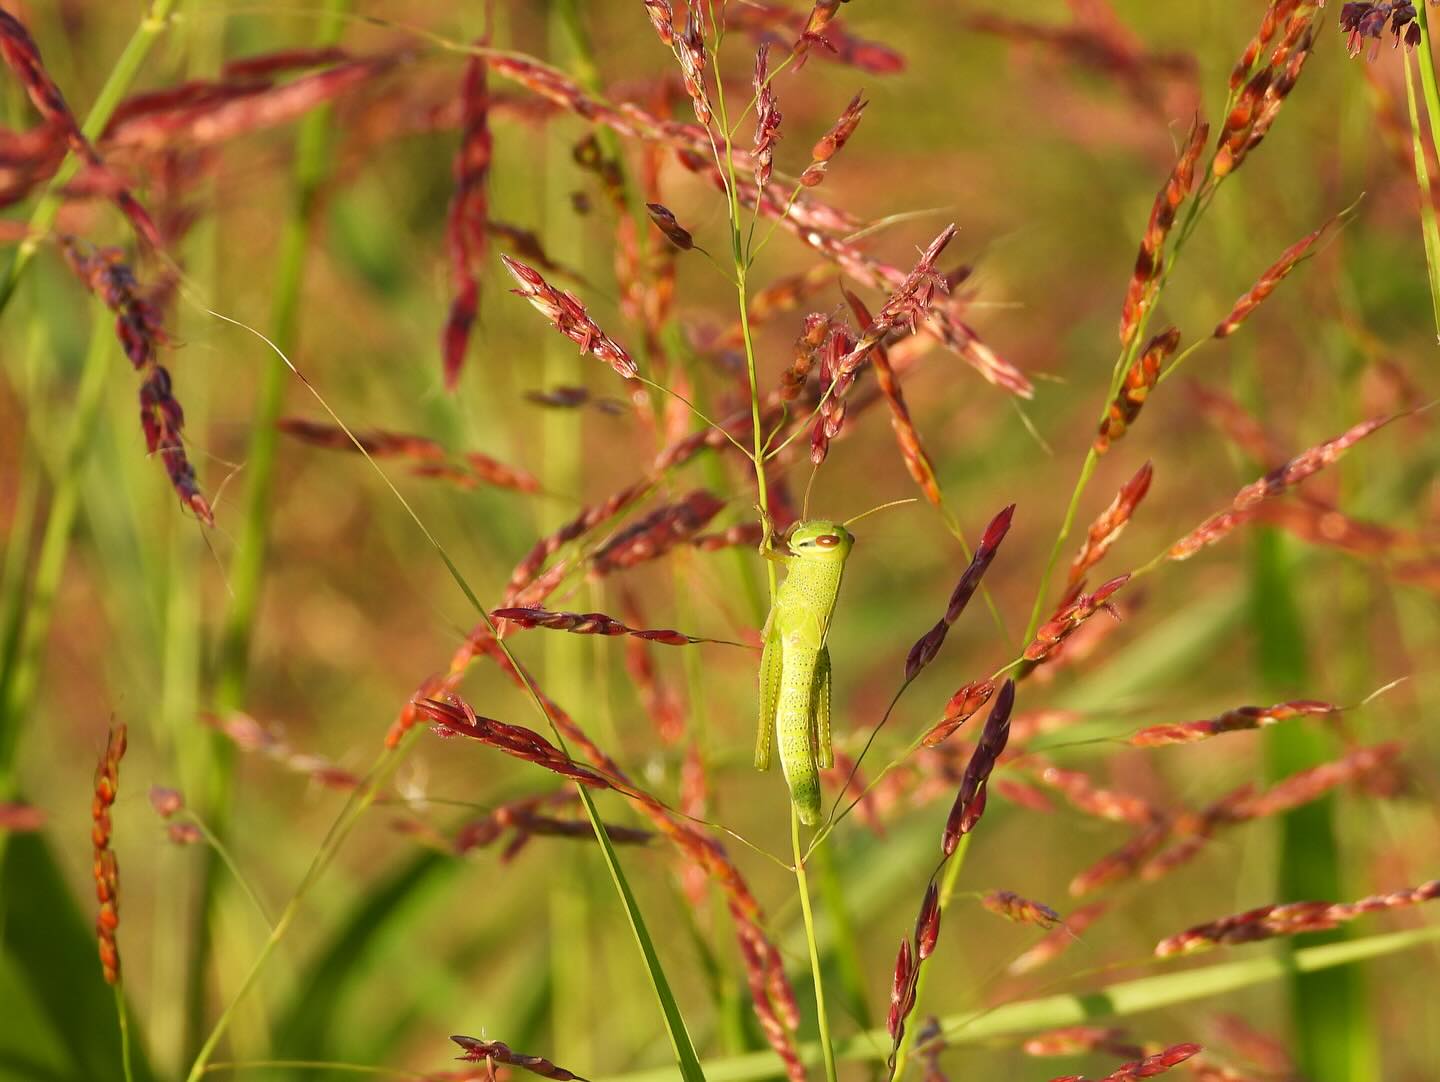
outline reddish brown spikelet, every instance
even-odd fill
[[[301,47],[278,50],[227,60],[221,69],[224,76],[230,79],[263,79],[277,74],[343,62],[350,59],[350,54],[345,50],[336,46]]]
[[[1223,392],[1192,382],[1186,389],[1192,403],[1204,418],[1219,429],[1237,447],[1258,463],[1267,464],[1280,461],[1284,456],[1277,448],[1271,436],[1263,425],[1233,398]]]
[[[482,453],[472,451],[464,454],[463,458],[470,475],[478,481],[491,486],[526,493],[535,493],[542,490],[538,479],[526,471],[499,461]]]
[[[35,832],[43,829],[47,817],[43,810],[35,806],[13,801],[0,801],[0,830],[21,833]]]
[[[1370,896],[1351,903],[1305,902],[1263,906],[1246,912],[1197,926],[1161,941],[1153,950],[1157,957],[1191,954],[1222,945],[1231,945],[1282,936],[1329,930],[1368,913],[1414,906],[1440,897],[1440,880],[1433,880],[1419,886],[1385,894]]]
[[[1172,829],[1170,822],[1161,821],[1142,828],[1123,845],[1074,877],[1069,885],[1069,894],[1078,897],[1091,892],[1104,885],[1128,878],[1136,872],[1146,859],[1156,852],[1171,837]]]
[[[1234,97],[1235,103],[1222,128],[1210,169],[1217,182],[1237,169],[1253,149],[1260,144],[1273,124],[1283,103],[1293,89],[1309,57],[1313,40],[1313,23],[1320,7],[1319,3],[1306,2],[1292,5],[1282,35],[1266,66],[1255,72]]]
[[[1133,1062],[1125,1064],[1104,1078],[1100,1082],[1128,1082],[1155,1077],[1164,1074],[1202,1051],[1201,1045],[1190,1043],[1176,1044],[1155,1054]]]
[[[796,340],[794,348],[794,359],[790,368],[783,374],[780,391],[781,398],[787,402],[796,400],[803,392],[810,373],[820,356],[822,348],[828,339],[831,328],[830,316],[819,313],[811,313],[805,317],[803,330]]]
[[[932,881],[927,888],[917,920],[915,930],[915,956],[918,961],[923,961],[932,954],[938,940],[941,915],[938,885]]]
[[[1101,561],[1126,528],[1136,509],[1148,492],[1153,476],[1152,463],[1146,462],[1133,478],[1122,487],[1110,505],[1090,526],[1086,541],[1072,563],[1068,578],[1068,586],[1074,589],[1091,569]]]
[[[835,377],[852,381],[855,373],[877,344],[893,329],[907,324],[913,333],[922,320],[927,318],[936,300],[948,290],[948,284],[936,266],[939,257],[957,233],[957,226],[952,223],[943,229],[925,250],[913,269],[896,284],[891,294],[848,352],[835,366]]]
[[[1177,349],[1180,341],[1180,331],[1172,327],[1154,337],[1144,346],[1140,356],[1127,371],[1115,400],[1111,403],[1094,442],[1096,454],[1104,454],[1113,442],[1121,438],[1138,417],[1150,392],[1159,380],[1161,367]]]
[[[953,591],[945,614],[940,621],[913,646],[907,658],[905,673],[906,682],[912,681],[938,654],[950,628],[957,622],[978,588],[1012,522],[1015,506],[1011,504],[995,515],[987,526],[970,562]]]
[[[1108,599],[1129,581],[1129,573],[1110,580],[1099,587],[1091,594],[1080,594],[1067,604],[1050,620],[1037,630],[1035,640],[1025,649],[1024,658],[1030,662],[1040,662],[1048,657],[1086,621],[1103,608],[1119,619]]]
[[[823,182],[831,159],[844,147],[857,128],[868,102],[864,100],[861,93],[857,93],[848,104],[834,124],[817,142],[812,149],[812,163],[801,173],[800,182],[804,187],[814,187]]]
[[[711,106],[705,79],[706,51],[699,5],[692,3],[689,8],[686,24],[682,33],[674,36],[671,45],[680,66],[685,89],[691,100],[696,118],[701,125],[708,126],[711,118]]]
[[[1209,124],[1197,120],[1166,182],[1157,195],[1138,253],[1122,311],[1119,334],[1122,347],[1128,348],[1134,340],[1158,292],[1160,278],[1164,269],[1164,246],[1179,209],[1193,191],[1196,164],[1209,136]]]
[[[444,700],[426,699],[412,703],[420,714],[431,719],[440,735],[458,735],[470,737],[515,757],[538,765],[582,784],[598,788],[620,788],[609,780],[576,762],[534,731],[477,715],[467,702],[450,693]]]
[[[672,244],[682,251],[688,251],[694,248],[693,236],[679,224],[674,214],[662,204],[652,202],[645,205],[651,220]]]
[[[922,737],[922,744],[927,747],[937,747],[947,739],[989,701],[995,689],[993,680],[982,680],[963,685],[948,702],[941,721]]]
[[[508,256],[502,256],[502,261],[521,288],[510,291],[524,298],[563,334],[580,345],[582,353],[590,353],[608,364],[623,378],[630,379],[638,375],[638,369],[628,353],[605,334],[589,316],[581,302],[573,294],[553,288],[536,270]]]
[[[811,39],[821,45],[821,58],[879,75],[895,74],[905,69],[905,58],[887,45],[855,37],[849,33],[838,20],[832,19]],[[762,0],[748,0],[744,5],[728,4],[723,13],[727,27],[747,32],[766,43],[779,39],[783,33],[803,33],[809,17],[783,5]]]
[[[0,9],[0,56],[20,81],[32,103],[45,122],[63,134],[67,145],[79,160],[104,178],[104,185],[111,198],[143,240],[157,250],[162,246],[159,230],[143,206],[137,201],[121,178],[112,171],[87,139],[58,86],[45,68],[38,47],[23,24],[8,12]]]
[[[987,781],[1008,741],[1010,720],[1015,698],[1015,681],[1007,679],[1001,688],[989,715],[978,743],[964,772],[955,801],[949,814],[942,837],[942,853],[947,858],[953,854],[961,837],[974,829],[984,811]]]
[[[1329,703],[1311,700],[1297,700],[1266,707],[1250,706],[1240,707],[1226,712],[1212,719],[1176,724],[1151,726],[1143,729],[1130,738],[1130,744],[1140,747],[1154,747],[1180,743],[1191,743],[1224,733],[1262,728],[1298,716],[1328,715],[1337,712],[1339,708]]]
[[[112,845],[112,825],[110,811],[118,792],[118,768],[127,748],[127,729],[123,724],[109,728],[106,746],[96,766],[92,810],[93,874],[99,906],[96,929],[103,976],[107,983],[114,985],[120,981],[120,960],[116,935],[119,921],[118,904],[118,868]]]
[[[1156,822],[1161,818],[1160,812],[1148,802],[1133,795],[1097,786],[1090,777],[1081,772],[1045,765],[1036,772],[1035,777],[1045,785],[1063,794],[1074,807],[1087,814],[1115,822],[1125,822],[1143,826]]]
[[[277,421],[277,428],[287,435],[310,445],[332,450],[357,452],[362,449],[373,457],[393,457],[425,462],[446,458],[446,450],[437,442],[424,436],[376,430],[354,432],[353,437],[338,426],[300,418],[288,417]]]
[[[587,1082],[583,1077],[561,1067],[542,1057],[517,1053],[501,1042],[483,1040],[456,1034],[450,1038],[462,1048],[463,1054],[458,1059],[470,1062],[485,1062],[516,1067],[533,1074],[558,1082]]]
[[[549,559],[565,545],[584,536],[601,524],[630,507],[644,497],[651,489],[653,482],[645,479],[618,491],[600,503],[586,507],[575,517],[552,534],[539,540],[513,571],[505,593],[506,604],[513,604],[527,587],[533,584]]]
[[[625,666],[644,709],[654,725],[658,736],[667,745],[676,745],[684,737],[686,712],[685,705],[680,695],[660,680],[649,645],[643,638],[631,637],[626,641]],[[705,776],[703,764],[693,744],[682,768],[682,791],[689,794],[687,814],[703,817]],[[626,618],[632,625],[643,626],[638,602],[632,592],[626,591],[622,594]]]
[[[792,53],[801,65],[812,44],[818,43],[827,48],[830,44],[824,35],[826,29],[834,18],[842,0],[816,0],[799,36],[792,49]]]
[[[662,43],[667,46],[671,46],[673,42],[674,31],[673,24],[673,10],[670,0],[643,0],[646,11],[655,30]]]
[[[932,505],[939,507],[943,501],[934,466],[915,426],[898,379],[885,346],[877,343],[871,355],[878,385],[890,411],[891,425],[908,472]],[[861,326],[868,326],[872,321],[870,313],[859,297],[842,287],[845,297]]]
[[[757,51],[753,82],[756,105],[755,131],[752,152],[755,164],[754,177],[757,190],[763,191],[772,176],[774,151],[779,142],[782,115],[778,107],[778,100],[770,83],[768,67],[769,42],[762,42]]]
[[[1061,922],[1061,916],[1050,907],[1009,891],[993,890],[983,896],[982,905],[988,910],[1015,923],[1034,924],[1046,929],[1053,928]]]
[[[592,574],[602,576],[662,557],[674,548],[700,533],[724,506],[724,501],[707,490],[697,489],[673,503],[664,505],[619,533],[593,555],[591,562]]]
[[[1214,338],[1224,338],[1234,333],[1273,292],[1298,264],[1310,256],[1315,246],[1326,232],[1340,219],[1340,215],[1336,215],[1284,251],[1278,260],[1266,269],[1251,288],[1236,301],[1228,315],[1218,324],[1213,333]]]
[[[1104,1051],[1125,1058],[1137,1058],[1144,1055],[1143,1049],[1126,1040],[1126,1031],[1117,1027],[1079,1025],[1053,1030],[1026,1040],[1021,1049],[1028,1055],[1039,1057],[1071,1056]]]
[[[452,166],[454,189],[447,216],[446,244],[454,293],[441,337],[445,385],[452,392],[458,382],[479,304],[481,270],[487,250],[488,180],[493,154],[493,140],[489,123],[490,102],[487,65],[476,54],[467,60],[461,87],[461,141]],[[488,44],[488,38],[480,38],[477,44]]]
[[[73,270],[116,316],[115,330],[126,356],[142,378],[139,395],[141,425],[150,454],[159,454],[173,489],[183,503],[207,526],[214,526],[213,511],[199,488],[196,474],[183,445],[184,410],[174,396],[169,371],[157,362],[158,345],[167,341],[154,306],[139,293],[139,284],[118,249],[86,249],[71,237],[61,239],[67,261]]]
[[[497,621],[507,621],[526,628],[542,628],[586,635],[625,636],[666,645],[679,646],[712,641],[686,635],[674,630],[644,630],[630,627],[604,614],[590,613],[556,612],[538,608],[511,607],[494,610],[491,615]]]
[[[822,395],[817,416],[812,426],[810,458],[813,464],[819,466],[827,458],[830,440],[842,430],[847,411],[843,394],[853,381],[853,376],[847,379],[837,378],[837,369],[840,359],[847,353],[855,339],[844,326],[836,325],[831,327],[820,357],[818,380]]]
[[[1076,942],[1077,938],[1109,908],[1109,903],[1098,902],[1086,905],[1072,912],[1061,925],[1056,927],[1034,946],[1016,958],[1006,969],[1009,973],[1018,975],[1028,973],[1054,960]]]
[[[152,807],[162,819],[169,819],[185,808],[182,794],[178,790],[153,785],[149,791],[148,797]]]
[[[1373,418],[1360,423],[1338,436],[1307,449],[1240,490],[1226,509],[1213,515],[1194,530],[1171,546],[1167,553],[1168,558],[1177,561],[1187,559],[1197,552],[1221,539],[1250,517],[1258,504],[1279,495],[1337,461],[1346,450],[1405,414],[1394,414]]]

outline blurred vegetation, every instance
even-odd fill
[[[453,293],[446,242],[466,41],[540,58],[607,96],[692,120],[676,67],[636,3],[237,3],[185,0],[148,25],[136,5],[10,2],[82,119],[141,27],[154,38],[125,95],[218,78],[235,58],[328,45],[393,61],[321,106],[215,143],[100,149],[164,229],[166,253],[146,256],[104,192],[70,191],[0,318],[0,631],[0,801],[43,810],[41,830],[1,832],[0,1078],[78,1080],[121,1078],[116,1010],[94,958],[89,807],[93,768],[112,718],[131,730],[113,814],[121,884],[120,942],[137,1078],[182,1078],[223,1009],[239,999],[214,1061],[336,1061],[419,1078],[455,1069],[448,1034],[484,1036],[596,1079],[677,1070],[660,1011],[600,848],[587,834],[450,851],[458,829],[506,801],[563,789],[560,778],[476,744],[412,732],[368,809],[320,766],[369,780],[392,721],[479,621],[452,571],[490,608],[535,540],[645,475],[658,448],[702,425],[686,408],[578,353],[515,295],[498,259],[515,241],[492,235],[472,342],[455,392],[445,390],[439,340]],[[1396,768],[1290,813],[1227,828],[1169,876],[1106,888],[1111,910],[1045,969],[1019,977],[1005,967],[1046,933],[987,913],[979,897],[1002,888],[1071,913],[1070,881],[1136,829],[1077,812],[1054,791],[1046,814],[996,791],[965,856],[913,1028],[979,1010],[936,1061],[949,1078],[1106,1074],[1124,1058],[1108,1052],[1035,1060],[1020,1045],[1078,1004],[1149,1051],[1191,1040],[1238,1079],[1432,1079],[1440,1067],[1440,1005],[1425,994],[1438,946],[1425,908],[1367,916],[1339,933],[1220,948],[1193,963],[1151,959],[1155,943],[1188,927],[1275,901],[1358,899],[1435,879],[1440,644],[1440,497],[1433,412],[1404,415],[1283,499],[1309,515],[1245,525],[1217,545],[1135,579],[1061,658],[1020,683],[1018,714],[1055,713],[1025,750],[1163,809],[1197,809],[1368,745],[1401,742]],[[784,118],[776,171],[791,177],[857,89],[871,105],[815,195],[869,223],[861,248],[903,269],[948,221],[961,227],[941,268],[967,263],[965,322],[1036,384],[1033,399],[1014,398],[938,347],[903,372],[904,392],[946,498],[969,541],[1010,502],[1016,522],[985,582],[1006,636],[977,600],[896,708],[862,769],[870,780],[935,722],[954,690],[1011,662],[1110,384],[1117,321],[1150,207],[1196,114],[1222,122],[1228,77],[1267,5],[853,0],[839,16],[846,32],[904,57],[897,73],[858,70],[819,49],[774,80]],[[1155,318],[1198,342],[1287,247],[1352,203],[1359,205],[1233,337],[1200,347],[1097,466],[1060,566],[1121,485],[1150,460],[1152,490],[1090,586],[1150,561],[1266,470],[1370,416],[1418,408],[1439,395],[1432,314],[1405,109],[1405,48],[1352,58],[1328,8],[1317,16],[1312,56],[1269,136],[1219,190],[1176,264]],[[664,152],[606,133],[597,146],[620,165],[624,211],[574,153],[593,127],[493,73],[488,217],[534,234],[599,325],[711,418],[749,408],[743,356],[713,342],[737,320],[724,196]],[[801,1005],[800,1042],[813,1045],[817,1024],[780,777],[752,771],[756,653],[724,646],[646,647],[658,685],[678,701],[683,735],[662,740],[623,640],[526,629],[506,639],[518,658],[639,786],[743,838],[716,834],[758,898]],[[957,778],[923,756],[883,781],[871,818],[847,817],[809,864],[829,1016],[847,1079],[881,1070],[894,949],[911,930]],[[907,650],[940,615],[968,557],[924,500],[863,520],[832,630],[837,748],[855,757],[901,682]],[[754,1015],[725,900],[659,838],[614,848],[709,1079],[780,1076]],[[547,608],[604,612],[633,625],[750,642],[765,619],[765,570],[753,547],[684,547],[628,571],[566,580]],[[115,340],[115,319],[65,265],[57,234],[120,247],[159,309],[188,452],[216,517],[206,529],[181,507],[136,423],[137,380]],[[809,508],[837,519],[916,494],[881,404],[853,407],[815,482]],[[278,416],[331,424],[330,410],[357,432],[413,433],[532,473],[541,493],[413,476],[409,462],[320,449],[278,433]],[[657,193],[704,250],[676,255],[673,309],[652,327],[625,314],[623,219]],[[722,448],[668,474],[622,524],[702,486],[725,501],[709,532],[755,522],[752,464]],[[1345,709],[1176,749],[1127,746],[1135,729],[1294,699],[1323,699]],[[5,240],[18,246],[44,189],[11,162],[38,121],[19,79],[4,83]],[[809,300],[756,328],[760,390],[778,386],[806,311],[843,312],[833,274]],[[476,663],[460,690],[481,715],[548,732],[499,666]],[[1228,396],[1261,422],[1279,459],[1260,462],[1204,415],[1195,386]],[[173,844],[145,796],[150,785],[173,786],[226,849]],[[748,272],[752,291],[816,266],[816,254],[779,230]],[[749,99],[754,37],[727,33],[716,64],[733,120]],[[241,985],[301,881],[311,882],[251,993]],[[1259,1061],[1222,1016],[1241,1016],[1295,1064]],[[811,474],[802,453],[769,465],[798,509]],[[650,826],[623,796],[597,792],[598,814],[614,828]],[[602,405],[546,409],[526,393],[580,386]],[[262,725],[270,748],[240,749],[222,730],[241,713]],[[648,290],[671,253],[639,218]],[[346,1077],[339,1070],[245,1067],[236,1078]],[[306,878],[330,831],[354,814],[334,862]],[[1299,972],[1353,948],[1359,964]],[[684,771],[704,764],[704,802]]]

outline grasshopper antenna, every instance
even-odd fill
[[[917,502],[918,498],[913,497],[904,499],[896,500],[881,504],[870,509],[845,521],[842,525],[848,527],[853,523],[878,512],[891,508]]]

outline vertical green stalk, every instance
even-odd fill
[[[152,0],[150,6],[115,63],[82,125],[82,133],[93,142],[102,133],[115,109],[133,81],[160,33],[164,30],[174,5],[174,0]],[[73,153],[69,152],[36,205],[27,224],[26,236],[20,243],[0,284],[0,313],[4,310],[13,296],[20,279],[43,239],[53,225],[62,203],[61,190],[78,171],[79,163]]]
[[[1373,1031],[1366,1018],[1360,974],[1350,967],[1311,973],[1293,972],[1289,977],[1290,1003],[1301,1072],[1315,1082],[1361,1082],[1378,1076]],[[1306,694],[1310,673],[1302,622],[1295,596],[1295,585],[1283,538],[1269,529],[1258,531],[1253,545],[1251,587],[1258,667],[1265,693],[1274,701]],[[1327,797],[1291,811],[1281,818],[1277,902],[1346,898],[1334,821],[1334,801]],[[1274,781],[1335,757],[1335,740],[1319,727],[1303,725],[1276,726],[1265,735],[1266,774]],[[1305,939],[1311,943],[1344,939],[1343,931]],[[1296,941],[1286,938],[1275,949],[1292,955]]]
[[[121,1054],[122,1070],[124,1082],[134,1082],[130,1031],[128,1013],[122,985],[118,980],[112,987],[114,995],[121,1041]]]
[[[813,978],[819,1038],[827,1082],[837,1082],[837,1070],[826,1005],[820,956],[808,886],[804,854],[800,839],[800,824],[797,811],[791,804],[791,837],[798,896],[800,900]]]
[[[250,650],[262,589],[268,540],[278,434],[276,425],[282,405],[288,370],[280,356],[269,355],[263,369],[246,460],[248,485],[229,577],[231,601],[221,633],[214,698],[216,712],[223,716],[243,706],[249,676]],[[329,108],[312,111],[299,125],[294,170],[294,201],[281,238],[269,337],[287,354],[295,347],[306,258],[318,193],[329,171]],[[206,850],[187,981],[187,1047],[193,1047],[205,1025],[206,977],[211,949],[210,916],[221,879],[220,863],[212,848]],[[234,749],[217,735],[213,741],[207,780],[198,793],[205,817],[222,839],[227,831]],[[338,42],[349,0],[326,0],[315,44],[330,45]]]
[[[1417,185],[1417,194],[1432,306],[1432,314],[1440,337],[1440,230],[1437,225],[1434,197],[1428,170],[1426,149],[1421,129],[1413,77],[1408,56],[1401,56],[1404,67],[1407,104],[1412,136],[1412,152]],[[1435,115],[1427,93],[1427,111],[1432,119],[1432,130]],[[1423,55],[1428,58],[1428,43],[1422,42]],[[1422,83],[1426,65],[1422,59]]]

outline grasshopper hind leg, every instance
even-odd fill
[[[782,675],[783,649],[778,637],[769,634],[767,625],[759,676],[760,702],[754,763],[756,770],[765,771],[769,769],[772,757],[772,745],[776,723],[777,706]]]
[[[831,769],[834,765],[830,715],[831,701],[831,667],[828,647],[822,647],[818,655],[815,674],[816,692],[815,696],[816,710],[816,758],[820,769]]]

